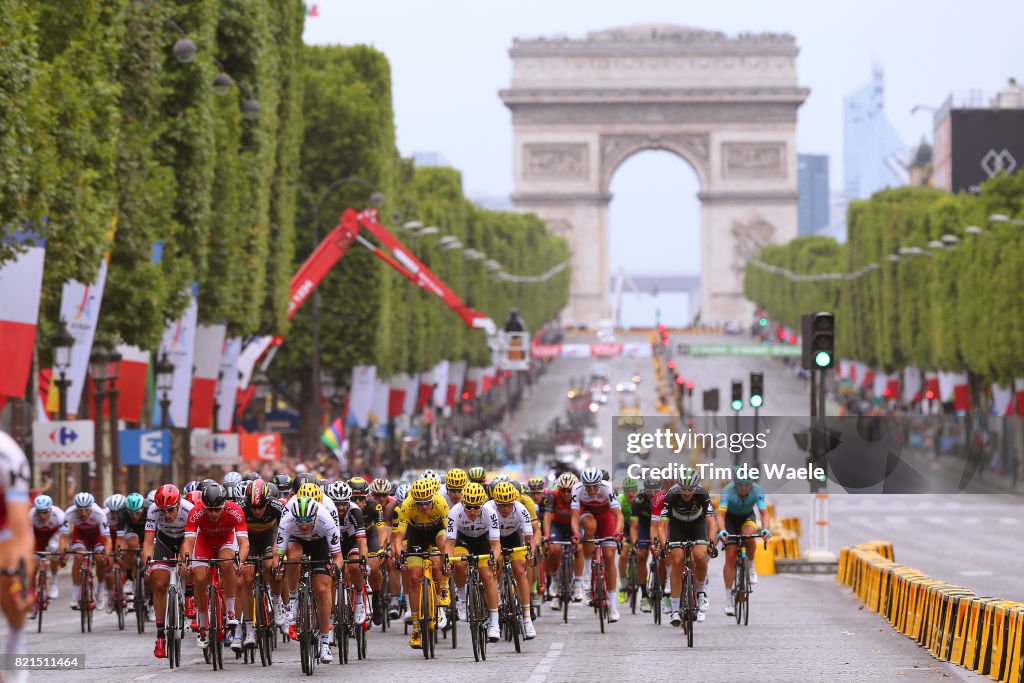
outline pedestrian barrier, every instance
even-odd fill
[[[802,533],[802,528],[801,519],[798,517],[788,517],[776,518],[772,513],[772,519],[776,522],[774,530],[785,530],[793,532],[799,537]]]
[[[837,579],[851,588],[864,605],[885,617],[896,630],[913,639],[937,659],[953,663],[1001,682],[1024,683],[1024,603],[979,596],[967,589],[934,579],[916,570],[894,563],[892,543],[873,541],[851,548],[842,548],[840,555]]]

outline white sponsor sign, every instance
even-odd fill
[[[88,463],[94,460],[94,423],[90,420],[76,420],[72,421],[59,421],[37,422],[33,424],[33,450],[36,463]]]
[[[239,438],[237,434],[211,433],[207,430],[192,430],[192,446],[193,462],[203,465],[228,465],[237,463],[240,458]]]

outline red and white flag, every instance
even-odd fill
[[[119,417],[127,422],[141,423],[147,386],[150,353],[135,346],[120,345],[116,348],[122,358],[119,378],[117,382],[117,387],[120,392],[119,399]]]
[[[12,260],[0,265],[0,395],[12,397],[23,397],[26,391],[32,364],[41,295],[45,252],[45,246],[32,246]]]
[[[388,380],[382,379],[375,379],[371,409],[375,423],[379,424],[387,422],[389,411],[389,404],[390,386]]]
[[[460,399],[460,396],[465,379],[467,364],[465,361],[457,361],[450,364],[447,389],[446,405],[455,406]]]
[[[389,380],[389,392],[387,417],[396,417],[403,414],[406,401],[406,396],[410,381],[409,375],[405,373],[398,373]]]
[[[226,324],[199,325],[196,334],[192,384],[190,398],[189,426],[193,428],[209,428],[213,420],[214,399],[226,332]]]
[[[418,396],[421,385],[419,375],[415,374],[410,376],[406,386],[404,400],[402,408],[402,414],[407,415],[411,415],[415,413],[417,406]]]
[[[238,368],[242,339],[236,337],[225,339],[223,346],[223,350],[220,363],[217,392],[218,413],[216,417],[217,423],[216,427],[217,431],[226,432],[231,431],[232,419],[237,398],[237,392],[239,381],[239,372]]]

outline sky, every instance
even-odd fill
[[[915,104],[937,107],[950,93],[964,95],[975,89],[992,95],[1012,76],[1024,81],[1024,54],[1020,50],[1024,13],[1023,0],[862,0],[855,2],[788,0],[704,0],[373,0],[317,0],[318,17],[306,17],[305,42],[312,44],[371,44],[385,53],[391,64],[398,145],[401,152],[437,151],[462,172],[465,190],[469,197],[507,197],[513,186],[511,115],[498,98],[498,90],[509,87],[511,72],[510,48],[513,38],[565,35],[581,39],[589,31],[642,23],[669,23],[735,34],[764,31],[793,34],[800,49],[797,65],[799,84],[810,89],[810,96],[798,112],[798,152],[830,155],[830,187],[842,189],[842,98],[867,83],[876,64],[885,70],[887,116],[908,147],[931,135],[932,117],[929,112],[910,113]],[[699,207],[696,177],[686,164],[668,153],[647,152],[630,158],[613,177],[610,225],[611,272],[621,265],[631,272],[699,272]],[[663,250],[655,254],[642,243],[653,235],[679,238],[679,252]]]

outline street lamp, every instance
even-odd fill
[[[156,378],[157,390],[160,395],[161,417],[161,429],[166,429],[170,427],[169,409],[170,405],[170,394],[173,384],[175,365],[168,360],[166,352],[162,352],[154,367]]]
[[[941,237],[942,244],[952,247],[959,243],[960,239],[958,236],[951,234],[946,234]]]
[[[94,347],[89,359],[89,373],[94,382],[94,412],[93,416],[95,435],[95,464],[100,486],[90,486],[90,488],[99,488],[96,492],[102,498],[105,488],[103,484],[105,480],[104,474],[106,467],[104,448],[104,422],[103,409],[106,396],[105,386],[109,376],[109,366],[110,362],[109,351],[102,342],[97,342]],[[83,470],[83,485],[85,481],[85,474]]]
[[[415,220],[404,223],[398,230],[405,231],[414,231],[419,229],[423,227],[422,222]]]
[[[110,415],[109,422],[111,438],[110,461],[112,476],[112,491],[120,490],[122,487],[118,485],[121,472],[119,448],[119,440],[118,423],[119,419],[118,406],[119,389],[117,387],[121,366],[122,356],[116,348],[109,349],[107,370],[108,386],[107,393]]]
[[[984,233],[984,229],[977,226],[972,225],[965,228],[965,233],[975,235],[980,235]]]
[[[1024,220],[1012,218],[1005,214],[992,214],[989,218],[990,222],[997,223],[1007,223],[1019,226],[1024,226]]]
[[[891,254],[888,256],[888,260],[893,263],[898,263],[900,260],[900,256],[896,254]]]
[[[416,237],[422,237],[439,234],[440,232],[440,228],[436,226],[430,226],[419,229],[416,234]]]
[[[58,389],[59,407],[59,420],[67,420],[66,391],[71,382],[65,377],[71,363],[71,351],[75,340],[68,332],[65,321],[60,319],[56,333],[51,337],[51,345],[53,350],[54,366],[60,377],[54,381]]]
[[[195,59],[198,49],[195,43],[186,37],[181,37],[175,43],[172,49],[174,55],[180,63],[191,63]]]
[[[942,241],[938,240],[929,241],[927,246],[932,249],[938,250],[943,249],[946,245]]]
[[[220,96],[224,96],[228,94],[235,83],[228,74],[224,72],[219,72],[215,77],[213,81],[212,88],[215,95]]]

